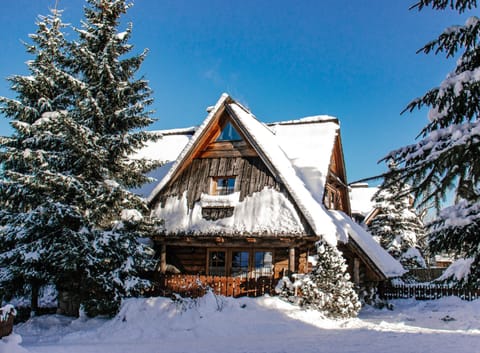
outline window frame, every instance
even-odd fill
[[[274,261],[275,257],[275,250],[266,248],[247,248],[243,247],[225,248],[212,247],[207,249],[206,275],[209,276],[240,277],[251,279],[254,279],[267,276],[274,276],[275,272],[275,265]],[[233,255],[236,252],[244,252],[248,253],[248,269],[245,274],[236,275],[232,273],[232,269]],[[210,254],[215,252],[224,252],[225,256],[224,275],[215,274],[211,274],[210,267]],[[256,253],[267,253],[267,252],[271,253],[272,260],[271,263],[271,267],[268,274],[261,273],[257,270],[256,265],[255,257]]]
[[[231,176],[215,176],[211,177],[210,195],[221,196],[230,195],[236,192],[236,181],[237,177],[233,175]],[[221,180],[227,180],[227,187],[223,186],[219,187],[219,181]],[[233,185],[229,186],[230,179],[231,180],[233,180]],[[225,192],[219,192],[219,190],[225,190]]]

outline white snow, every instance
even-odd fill
[[[0,340],[0,353],[27,353],[30,352],[20,345],[22,342],[22,337],[17,334],[13,333],[8,336],[4,337]]]
[[[464,259],[462,258],[453,262],[443,273],[436,281],[452,280],[455,281],[467,280],[470,273],[472,263],[474,262],[474,258],[468,258]]]
[[[135,209],[123,209],[120,216],[121,220],[126,221],[131,221],[138,222],[142,220],[143,218],[142,214],[137,210]]]
[[[344,213],[340,211],[330,210],[329,213],[336,223],[338,231],[340,232],[339,239],[345,239],[349,237],[354,240],[356,244],[360,247],[383,273],[388,277],[397,277],[403,275],[406,271],[399,262],[395,259],[375,241],[371,234],[365,230]]]
[[[0,308],[0,321],[6,321],[10,315],[16,316],[17,313],[15,307],[11,304],[7,304],[1,307]]]
[[[200,203],[200,207],[234,207],[238,204],[240,196],[240,192],[236,192],[226,195],[217,195],[201,194]]]
[[[365,183],[350,184],[350,188],[349,192],[351,209],[352,213],[360,214],[366,217],[374,208],[375,203],[372,199],[374,195],[378,190],[378,187],[370,187]]]
[[[326,210],[323,205],[323,188],[328,170],[328,163],[325,169],[321,168],[326,164],[320,165],[318,169],[310,164],[310,168],[305,165],[306,161],[299,158],[296,161],[300,167],[294,168],[285,151],[279,146],[279,141],[270,129],[266,125],[261,123],[249,112],[238,104],[232,102],[229,106],[253,140],[254,144],[258,145],[259,152],[263,153],[268,162],[276,169],[276,173],[288,190],[312,228],[315,234],[321,237],[330,244],[336,246],[335,226],[327,215]],[[333,141],[328,151],[310,150],[311,155],[324,153],[330,157],[333,146]],[[309,185],[313,187],[313,190],[308,190]],[[320,192],[314,196],[313,191]],[[316,182],[320,186],[314,186]]]
[[[276,297],[246,298],[234,299],[209,295],[195,301],[174,302],[166,298],[128,299],[124,302],[118,315],[111,319],[89,319],[82,317],[75,319],[54,315],[36,317],[14,327],[15,334],[23,336],[22,346],[10,344],[9,353],[27,352],[18,350],[23,347],[30,353],[131,353],[174,353],[181,352],[210,353],[220,352],[239,353],[287,353],[357,353],[361,352],[378,353],[424,353],[428,352],[443,353],[477,353],[480,340],[480,300],[468,302],[452,297],[433,301],[393,300],[394,310],[381,310],[370,307],[363,308],[358,318],[342,320],[331,320],[314,310],[303,310]],[[5,338],[0,343],[5,345]]]
[[[233,216],[224,218],[214,221],[205,220],[202,216],[202,202],[210,203],[214,200],[218,200],[218,196],[195,203],[194,208],[189,211],[185,192],[180,198],[174,197],[168,198],[164,207],[157,206],[153,213],[156,217],[164,220],[167,233],[174,233],[202,235],[210,235],[242,233],[246,235],[267,233],[272,235],[281,234],[303,234],[304,230],[298,215],[292,203],[281,193],[268,187],[261,191],[248,196],[242,201],[237,203],[233,211]],[[238,193],[230,195],[231,203]]]
[[[145,147],[138,151],[132,158],[137,159],[143,159],[159,161],[165,164],[149,173],[148,177],[155,179],[151,183],[147,183],[140,188],[131,190],[145,198],[146,198],[151,194],[153,190],[169,171],[180,153],[188,143],[193,133],[194,128],[187,128],[183,129],[176,129],[151,132],[162,137],[155,142],[149,141]]]

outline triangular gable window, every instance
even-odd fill
[[[221,132],[219,136],[216,141],[237,141],[242,140],[242,139],[240,135],[230,122],[227,122],[227,123]]]

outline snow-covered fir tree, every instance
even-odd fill
[[[368,228],[383,248],[387,250],[393,257],[400,261],[405,268],[422,268],[426,266],[421,250],[425,249],[425,229],[421,217],[417,214],[413,204],[412,196],[408,185],[394,180],[392,182],[387,176],[373,197],[374,206],[378,213],[373,219]],[[389,169],[395,168],[392,164]]]
[[[16,75],[9,78],[12,88],[17,94],[17,100],[0,96],[0,111],[10,119],[14,132],[12,136],[0,138],[0,160],[3,172],[0,181],[0,239],[0,287],[6,297],[18,294],[30,294],[32,311],[36,311],[39,286],[54,282],[59,269],[54,266],[63,254],[53,254],[51,249],[56,249],[59,244],[66,245],[75,238],[79,223],[80,215],[74,205],[71,205],[69,195],[75,192],[75,184],[68,175],[69,154],[65,152],[66,133],[71,124],[67,120],[68,110],[72,102],[72,95],[66,94],[63,78],[68,59],[65,49],[66,43],[62,32],[65,26],[61,20],[61,13],[54,10],[51,16],[39,16],[37,32],[31,35],[32,44],[26,44],[27,52],[35,57],[28,62],[29,76]],[[75,246],[72,250],[82,252]]]
[[[144,160],[131,160],[128,156],[155,137],[139,130],[152,123],[151,112],[145,109],[152,102],[147,81],[134,78],[145,57],[145,51],[138,56],[125,57],[133,47],[127,43],[131,33],[131,25],[123,32],[118,32],[120,18],[129,8],[123,0],[88,0],[82,29],[77,29],[79,40],[66,43],[60,30],[41,34],[52,36],[47,42],[62,41],[58,52],[48,49],[53,64],[44,63],[39,50],[30,49],[36,59],[29,64],[33,75],[27,77],[15,76],[12,80],[12,89],[18,93],[18,100],[2,98],[2,111],[13,120],[12,125],[17,132],[11,137],[2,139],[4,174],[2,181],[2,207],[6,206],[2,216],[2,236],[9,245],[2,248],[2,257],[7,265],[1,278],[12,284],[24,279],[29,267],[22,269],[22,265],[28,261],[39,264],[39,284],[54,283],[59,290],[72,293],[83,305],[88,315],[111,314],[117,310],[122,297],[141,292],[149,283],[140,274],[153,266],[150,250],[137,241],[144,223],[140,213],[146,209],[142,199],[127,190],[139,186],[148,179],[143,174],[156,165]],[[59,17],[57,12],[45,26],[52,27]],[[18,267],[8,266],[8,260],[18,258]],[[39,71],[32,63],[43,61]],[[122,211],[127,217],[120,219]]]
[[[299,287],[302,295],[301,302],[302,307],[311,308],[324,312],[328,316],[334,318],[346,318],[356,316],[361,308],[361,305],[357,294],[354,289],[353,284],[347,271],[347,266],[345,260],[339,250],[324,242],[317,242],[317,262],[311,273],[304,276]]]
[[[418,108],[429,107],[429,122],[420,133],[420,141],[392,152],[385,159],[393,159],[400,167],[393,174],[391,180],[401,180],[412,185],[412,192],[423,198],[423,204],[433,200],[438,208],[447,194],[453,191],[455,195],[455,204],[441,211],[435,221],[429,225],[429,242],[432,252],[442,252],[453,253],[457,256],[473,258],[469,276],[462,281],[462,285],[480,286],[480,205],[478,201],[480,193],[480,123],[479,119],[480,111],[480,18],[471,15],[463,25],[449,27],[436,39],[425,45],[420,51],[426,53],[444,54],[448,58],[458,58],[454,69],[439,86],[430,90],[423,96],[411,102],[405,110],[411,111]],[[477,0],[421,0],[414,6],[420,10],[428,6],[436,10],[453,9],[460,13],[477,8]]]

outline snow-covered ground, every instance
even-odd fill
[[[54,315],[32,318],[28,322],[14,326],[15,335],[8,336],[11,342],[0,341],[0,353],[64,353],[118,353],[223,352],[236,353],[275,352],[304,353],[315,352],[390,353],[421,352],[450,353],[455,352],[480,353],[480,301],[466,302],[454,297],[431,301],[393,300],[394,310],[380,310],[369,307],[363,308],[358,318],[338,321],[327,319],[317,312],[303,310],[273,297],[231,299],[210,294],[198,300],[179,303],[165,298],[131,299],[125,301],[119,314],[112,320],[79,318],[75,319]],[[20,346],[16,343],[19,339],[18,334],[24,339]]]

